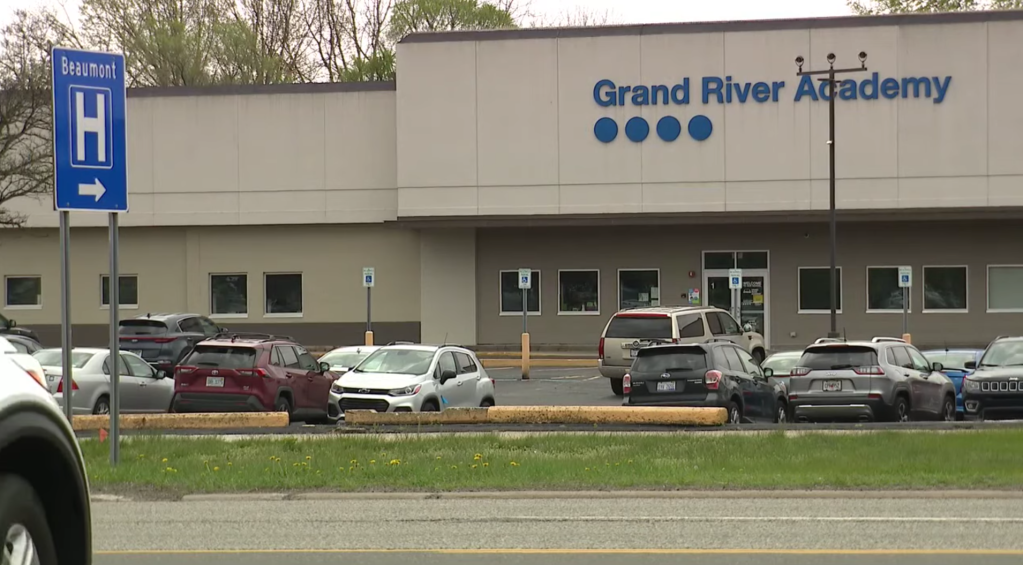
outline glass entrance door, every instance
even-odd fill
[[[738,293],[734,293],[729,287],[728,270],[708,270],[704,272],[704,286],[707,305],[729,311],[743,326],[750,325],[752,331],[762,334],[765,340],[765,344],[769,346],[768,328],[769,312],[769,279],[768,270],[743,270],[742,287]]]

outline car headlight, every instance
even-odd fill
[[[979,392],[981,388],[978,381],[967,379],[963,379],[963,390],[970,392]]]
[[[343,392],[343,388],[339,383],[335,382],[332,386],[331,388],[332,392],[338,393],[339,394]]]
[[[391,396],[410,396],[415,395],[419,393],[422,385],[413,385],[407,387],[396,389],[389,390],[388,393]]]

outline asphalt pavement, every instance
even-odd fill
[[[327,564],[359,552],[360,563],[375,565],[468,565],[486,559],[489,565],[669,565],[683,561],[697,565],[739,564],[852,565],[883,564],[940,565],[969,562],[973,565],[1020,563],[1023,553],[1023,505],[1017,497],[973,499],[923,495],[919,498],[893,498],[879,492],[875,498],[820,498],[763,496],[707,498],[455,499],[419,500],[344,496],[333,500],[223,500],[180,502],[100,502],[93,505],[95,564],[193,565]]]
[[[623,398],[613,395],[608,379],[601,376],[596,368],[541,368],[531,369],[529,380],[521,380],[521,368],[508,368],[506,369],[487,369],[488,374],[497,381],[496,398],[498,404],[508,406],[534,406],[547,405],[570,406],[620,406]]]

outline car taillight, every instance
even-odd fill
[[[719,388],[719,384],[723,376],[722,372],[715,370],[709,370],[705,375],[705,385],[707,389],[712,390],[716,390]]]
[[[631,380],[631,375],[627,374],[623,378],[622,386],[623,394],[627,395],[631,393],[631,389],[632,385]]]
[[[864,366],[860,367],[854,367],[853,370],[855,374],[860,375],[864,375],[881,376],[885,375],[884,370],[879,366]]]
[[[604,356],[605,338],[601,337],[599,341],[598,350],[598,356],[599,358],[603,358]]]
[[[238,373],[244,376],[259,377],[268,377],[269,373],[264,369],[258,368],[256,369],[242,369],[238,370]]]
[[[179,366],[174,369],[176,373],[187,374],[194,373],[197,369],[197,367],[189,366]]]
[[[789,377],[797,377],[804,376],[808,375],[811,369],[807,367],[794,367],[790,370]]]
[[[64,386],[63,385],[63,379],[59,381],[59,382],[57,390],[57,393],[63,393]],[[71,387],[72,391],[76,391],[80,389],[79,388],[77,384],[73,379],[71,382]]]

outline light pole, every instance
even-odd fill
[[[833,66],[837,58],[833,52],[827,55],[828,69],[812,71],[803,71],[804,57],[796,56],[795,62],[797,66],[797,76],[816,75],[827,75],[817,80],[828,83],[829,121],[829,185],[830,225],[830,330],[828,337],[833,338],[840,337],[837,328],[837,227],[836,204],[835,139],[835,102],[837,87],[836,74],[867,71],[866,63],[867,53],[862,50],[858,55],[861,67],[838,69]]]

